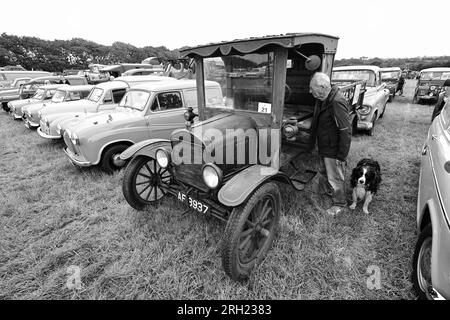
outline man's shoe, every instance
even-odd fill
[[[337,206],[332,206],[332,207],[326,210],[326,213],[331,216],[335,216],[340,214],[344,211],[345,207]]]

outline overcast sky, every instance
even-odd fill
[[[59,39],[66,40],[77,37],[108,45],[116,41],[129,43],[138,47],[149,46],[165,46],[170,49],[241,38],[297,32],[320,32],[340,37],[336,58],[362,57],[405,57],[450,55],[450,0],[359,0],[220,0],[170,0],[165,1],[141,0],[73,0],[69,1],[41,0],[20,0],[18,1],[2,1],[1,7],[0,32],[21,36],[33,36],[49,40]]]

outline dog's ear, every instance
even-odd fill
[[[374,167],[375,167],[377,172],[380,173],[381,173],[380,165],[379,165],[378,161],[375,161],[374,159],[373,163]]]

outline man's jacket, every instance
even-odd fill
[[[317,139],[318,152],[320,156],[324,157],[337,159],[344,162],[349,152],[351,141],[352,130],[350,121],[349,108],[347,101],[339,91],[338,87],[333,84],[331,91],[326,100],[318,102],[318,111],[315,117],[315,122],[313,125],[314,134]]]

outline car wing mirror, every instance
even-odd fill
[[[319,68],[321,64],[321,60],[319,56],[315,55],[306,56],[304,54],[297,50],[294,50],[295,52],[306,59],[305,62],[305,68],[310,71],[314,71]]]

